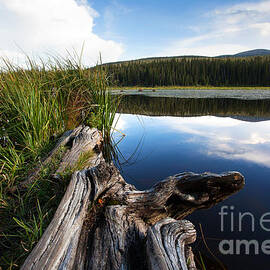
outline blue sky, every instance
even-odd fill
[[[122,0],[105,1],[101,0],[95,1],[93,0],[88,2],[99,12],[100,16],[95,21],[94,31],[106,39],[114,39],[124,44],[125,48],[125,57],[130,58],[134,58],[155,55],[160,55],[163,50],[175,41],[181,39],[190,38],[196,36],[197,32],[208,26],[207,25],[208,20],[207,16],[210,11],[220,7],[224,7],[224,1],[215,0],[215,1],[196,0],[190,1],[187,0],[183,1],[164,1],[160,0],[138,1],[126,1]],[[234,5],[236,1],[227,1],[226,6]],[[174,54],[173,50],[171,53]]]
[[[270,48],[270,0],[223,1],[219,0],[185,0],[181,1],[171,0],[164,1],[158,0],[37,0],[0,0],[0,56],[6,56],[20,62],[23,58],[24,53],[36,56],[43,56],[49,53],[65,54],[66,50],[71,51],[80,51],[84,43],[85,64],[90,65],[97,61],[99,52],[101,52],[104,62],[132,59],[154,56],[187,55],[206,55],[210,56],[235,53],[246,50],[258,48]]]
[[[269,9],[264,16],[263,11],[259,8],[263,3],[269,8],[269,1],[248,1],[196,0],[190,1],[186,0],[180,1],[174,0],[170,1],[154,0],[143,1],[143,0],[134,1],[116,0],[109,1],[97,0],[89,0],[89,4],[99,12],[100,16],[96,18],[95,23],[94,31],[105,39],[114,39],[123,44],[125,51],[122,57],[129,59],[151,56],[176,55],[181,54],[188,54],[190,50],[185,50],[185,44],[181,47],[180,41],[184,41],[204,35],[209,35],[209,38],[205,37],[202,42],[189,53],[204,55],[206,54],[211,56],[226,53],[235,53],[243,49],[262,48],[269,47],[269,32],[265,42],[241,42],[242,35],[236,37],[230,40],[228,47],[213,48],[217,43],[224,46],[227,42],[226,35],[217,42],[216,38],[211,37],[216,30],[225,31],[230,27],[237,27],[243,23],[247,25],[256,21],[270,23]],[[223,17],[231,18],[235,22],[221,24]],[[235,32],[245,35],[244,28]],[[203,47],[209,47],[208,53]],[[177,50],[173,49],[177,46]]]

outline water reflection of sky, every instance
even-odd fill
[[[231,232],[228,228],[231,224],[226,222],[227,228],[223,233],[220,229],[220,217],[218,213],[223,205],[235,207],[235,214],[242,212],[250,212],[255,216],[257,224],[261,215],[270,211],[269,207],[270,203],[269,193],[270,187],[269,177],[270,173],[270,121],[254,122],[246,122],[226,117],[205,116],[197,117],[160,117],[138,116],[126,114],[122,114],[119,119],[117,128],[127,135],[118,145],[121,152],[127,158],[132,155],[130,162],[122,167],[122,174],[128,183],[134,184],[139,189],[146,189],[168,176],[185,171],[202,172],[209,171],[217,173],[234,170],[242,173],[246,179],[246,184],[243,190],[223,202],[208,210],[195,212],[187,218],[193,222],[199,232],[198,224],[202,222],[208,245],[221,260],[228,265],[228,269],[253,269],[260,266],[262,270],[269,262],[269,256],[261,254],[256,256],[220,256],[218,249],[219,241],[214,239],[239,239],[250,240],[255,239],[261,242],[270,237],[268,233],[257,227],[255,232],[250,232],[250,224],[246,223],[243,232]],[[202,246],[197,244],[200,251]],[[115,137],[119,137],[116,132]],[[199,238],[196,243],[200,243]],[[136,154],[133,153],[136,148]]]
[[[226,117],[205,116],[197,117],[158,117],[138,116],[123,114],[118,120],[117,129],[121,130],[128,135],[126,140],[129,140],[129,136],[140,138],[143,134],[152,138],[152,143],[159,143],[154,141],[158,133],[164,136],[161,140],[173,140],[175,144],[181,144],[185,143],[197,145],[201,147],[195,149],[203,155],[216,156],[226,159],[240,159],[256,163],[265,166],[270,167],[270,121],[254,122],[246,122]]]

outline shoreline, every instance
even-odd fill
[[[123,86],[115,87],[111,86],[107,88],[109,89],[107,90],[270,90],[270,86],[254,87],[246,86],[248,87],[242,87],[237,86],[233,87],[219,86],[220,87],[210,86],[157,86],[153,87],[141,86],[130,86],[132,87]]]
[[[141,89],[137,90],[131,89],[119,89],[117,90],[109,90],[112,95],[124,95],[138,96],[157,97],[185,98],[222,98],[250,100],[270,100],[270,91],[262,89],[217,89],[174,89]]]

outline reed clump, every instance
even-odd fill
[[[67,183],[51,181],[51,176],[61,159],[61,154],[48,166],[42,169],[41,175],[33,184],[22,191],[9,192],[19,184],[40,161],[42,156],[52,149],[57,138],[66,130],[74,128],[83,123],[100,129],[104,137],[109,140],[114,118],[120,98],[111,96],[107,89],[109,78],[104,67],[98,65],[93,69],[87,69],[82,66],[80,59],[71,58],[52,57],[48,62],[36,61],[28,58],[26,67],[18,67],[6,59],[2,59],[0,74],[0,217],[0,269],[18,269],[24,260],[41,236],[46,227],[49,223],[64,193]]]

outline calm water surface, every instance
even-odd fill
[[[202,241],[198,223],[201,223],[207,243],[212,252],[220,259],[227,269],[253,269],[257,267],[262,270],[270,270],[270,256],[264,254],[261,248],[263,241],[270,240],[270,213],[267,217],[268,223],[264,223],[266,228],[262,228],[259,222],[261,215],[270,212],[270,119],[270,100],[259,101],[203,100],[183,100],[175,98],[154,98],[140,97],[136,100],[127,96],[123,102],[117,128],[126,134],[125,138],[117,145],[128,162],[122,161],[122,174],[128,183],[134,184],[138,189],[146,189],[168,176],[187,171],[199,173],[207,171],[218,173],[235,170],[240,172],[246,177],[246,184],[243,190],[211,209],[197,211],[187,217],[197,227],[198,239],[193,246],[193,250],[202,252],[205,262],[215,261],[214,257],[209,253]],[[248,253],[243,246],[237,256],[234,249],[233,254],[221,255],[219,245],[223,239],[231,240],[235,249],[236,240],[255,240],[259,248],[257,253],[252,245]],[[224,231],[221,230],[221,218],[219,214],[222,206],[228,206],[227,214],[224,218]],[[238,216],[240,212],[251,212],[242,221],[242,229],[240,232]],[[253,233],[251,213],[254,217],[255,229]],[[119,133],[114,133],[115,140],[119,139]],[[206,269],[223,269],[217,266],[212,267]],[[223,247],[228,250],[228,246]]]

